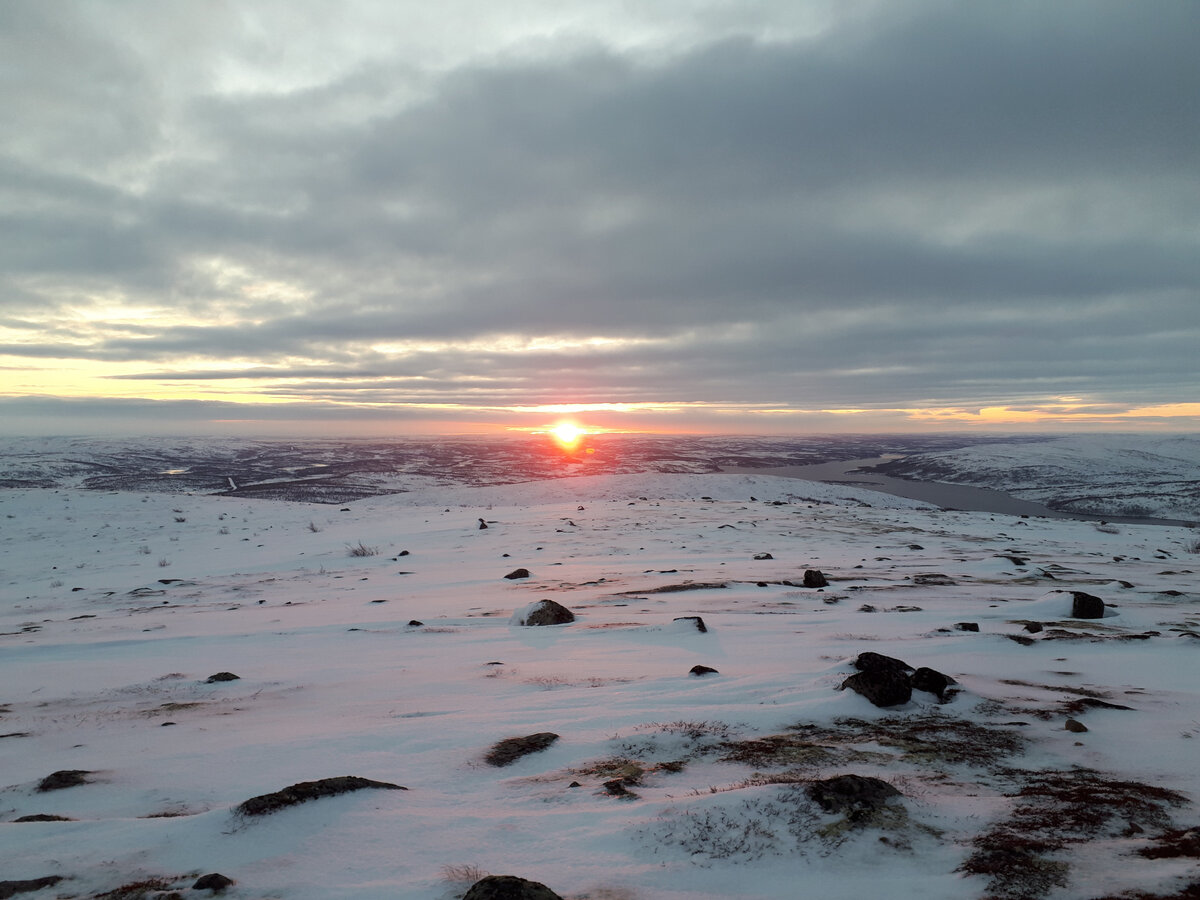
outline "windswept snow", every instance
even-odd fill
[[[1075,784],[1099,813],[1086,840],[1063,825],[1061,847],[1032,851],[1022,864],[1063,881],[1044,895],[1082,900],[1136,889],[1166,893],[1200,877],[1195,857],[1145,858],[1171,830],[1199,825],[1200,599],[1195,530],[946,512],[860,489],[752,475],[627,474],[475,487],[427,487],[338,506],[171,494],[30,489],[0,491],[0,819],[6,856],[0,879],[65,878],[29,897],[90,896],[151,877],[176,890],[214,870],[235,879],[230,898],[441,900],[462,896],[477,871],[530,877],[573,899],[854,898],[885,892],[895,900],[980,897],[999,890],[965,864],[1020,811],[1017,793],[1048,773]],[[868,649],[951,675],[959,692],[946,704],[918,690],[904,706],[880,710],[840,684]],[[805,792],[811,782],[846,772],[885,779],[903,798],[856,821],[821,809]],[[302,782],[347,775],[407,787],[328,796],[251,819],[236,813],[240,802]],[[560,739],[500,770],[482,761],[498,740],[550,731]],[[1164,792],[1159,800],[1109,816],[1097,784],[1138,783]],[[546,597],[574,611],[575,623],[539,628],[509,624],[512,612]],[[1110,612],[1103,620],[1070,620],[1069,590],[1100,595]],[[85,772],[85,785],[39,793],[40,780],[63,769]],[[830,578],[823,591],[799,586],[808,567]],[[38,813],[70,821],[15,822]],[[702,616],[705,634],[678,618]],[[505,580],[518,565],[532,577]],[[718,673],[688,675],[698,663]],[[207,682],[224,670],[238,680]]]

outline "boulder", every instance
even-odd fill
[[[1100,598],[1082,591],[1071,591],[1073,599],[1071,617],[1083,619],[1098,619],[1104,617],[1105,606],[1104,601]]]
[[[505,575],[504,578],[511,580],[529,578],[531,574],[528,569],[521,567],[523,568],[518,568]]]
[[[954,624],[954,629],[957,630],[967,632],[979,632],[980,630],[978,623],[970,622],[959,622]]]
[[[821,570],[807,569],[804,573],[802,584],[807,588],[822,588],[828,586],[828,582]]]
[[[896,671],[903,673],[913,672],[913,667],[901,660],[871,651],[859,653],[853,664],[855,668],[861,672]]]
[[[911,677],[911,685],[914,689],[934,694],[942,701],[946,700],[946,692],[949,687],[957,682],[952,678],[928,667],[919,667]]]
[[[463,900],[563,900],[560,896],[541,883],[514,876],[500,875],[489,875],[476,882],[464,895]]]
[[[862,671],[852,675],[843,681],[841,689],[849,688],[869,700],[873,705],[883,708],[905,704],[911,700],[912,688],[911,680],[908,674],[902,671],[888,670]]]
[[[772,560],[774,559],[773,555],[768,552],[764,552],[753,555],[753,559],[757,561]]]
[[[689,674],[695,676],[702,676],[712,674],[719,674],[715,668],[703,665],[695,665],[690,669]]]
[[[514,613],[510,621],[511,624],[523,626],[540,626],[565,624],[575,621],[575,616],[569,609],[550,599],[544,599],[530,604]]]
[[[212,683],[227,682],[237,680],[241,678],[232,672],[224,671],[213,674],[206,679],[206,683]]]

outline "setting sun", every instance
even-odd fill
[[[550,432],[561,445],[568,447],[572,446],[577,443],[586,432],[575,424],[570,422],[563,422],[550,429]]]

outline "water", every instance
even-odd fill
[[[1009,515],[1118,522],[1129,524],[1186,525],[1182,520],[1076,514],[1063,513],[1036,502],[1019,499],[1001,491],[941,482],[919,482],[900,479],[870,471],[871,467],[890,461],[896,457],[878,457],[812,465],[765,468],[728,468],[723,471],[748,474],[763,474],[854,486],[930,503],[945,509],[987,512]]]

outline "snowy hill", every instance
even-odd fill
[[[484,872],[534,878],[565,898],[821,898],[907,898],[1172,896],[1200,876],[1185,830],[1198,824],[1200,690],[1191,677],[1200,640],[1196,531],[941,511],[856,489],[761,476],[646,473],[474,487],[431,487],[334,506],[218,496],[46,489],[0,490],[0,818],[7,852],[2,879],[46,884],[28,897],[210,895],[189,886],[210,871],[234,878],[229,898],[451,900]],[[953,683],[882,709],[844,684],[867,650],[951,677]],[[572,624],[532,628],[511,624],[512,611],[552,598],[576,614]],[[1102,598],[1104,618],[1073,618],[1073,590]],[[534,736],[534,750],[494,766],[499,741]],[[291,806],[274,793],[305,783],[286,797],[328,793]],[[804,587],[806,570],[820,570],[827,586]]]
[[[880,466],[878,470],[897,477],[921,481],[941,481],[995,489],[1066,512],[1119,516],[1150,517],[1200,520],[1200,436],[1079,435],[1048,440],[990,444],[915,455]]]

